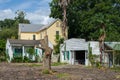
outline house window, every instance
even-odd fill
[[[59,35],[59,31],[56,31],[56,35]]]
[[[59,33],[59,31],[56,31],[56,40],[58,40],[60,38]]]
[[[36,36],[34,34],[33,36],[33,40],[36,40]]]

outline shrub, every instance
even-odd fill
[[[30,60],[27,56],[24,56],[24,58],[23,62],[27,63],[31,61]]]
[[[19,62],[17,63],[23,62],[23,58],[21,57],[14,57],[11,62]]]
[[[0,58],[0,62],[2,62],[6,61],[6,57],[5,56],[1,56]]]
[[[36,55],[35,58],[35,62],[42,62],[41,57],[40,59],[39,55]]]
[[[96,67],[99,68],[101,68],[102,67],[100,63],[100,62],[97,61],[96,63]]]

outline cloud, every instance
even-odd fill
[[[49,15],[46,15],[40,14],[36,11],[32,13],[27,13],[26,18],[32,22],[30,23],[39,24],[46,24],[50,23],[53,19],[54,18],[49,18]]]
[[[30,20],[31,23],[36,24],[46,24],[50,23],[53,19],[54,18],[49,18],[50,11],[48,3],[52,0],[26,0],[23,2],[21,2],[18,4],[13,5],[11,4],[12,5],[10,9],[6,9],[0,10],[0,20],[5,20],[3,19],[8,18],[13,19],[15,16],[15,11],[19,10],[23,10],[26,14],[26,17],[25,18],[29,20]],[[0,3],[4,3],[9,1],[13,1],[11,0],[0,0]]]
[[[53,19],[54,18],[49,18],[49,15],[47,14],[40,14],[39,10],[40,11],[39,9],[38,11],[30,12],[26,12],[26,17],[25,18],[29,20],[31,20],[29,21],[33,24],[46,24],[50,23]],[[0,10],[0,20],[3,20],[7,18],[10,19],[14,19],[15,15],[15,12],[10,9],[6,9],[4,10]]]
[[[3,20],[7,18],[13,19],[15,17],[15,13],[10,9],[6,9],[4,10],[0,10],[0,20]]]

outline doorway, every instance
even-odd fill
[[[85,65],[85,51],[75,51],[75,61],[79,64]]]

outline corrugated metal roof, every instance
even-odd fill
[[[120,42],[105,42],[106,45],[115,50],[120,50]]]
[[[53,24],[58,20],[59,20],[61,19],[57,19],[53,20],[50,24],[45,25],[41,24],[19,24],[19,30],[22,32],[36,32],[40,31],[49,27]]]
[[[120,50],[120,44],[115,44],[114,49],[115,50]]]
[[[88,50],[88,43],[85,41],[85,39],[75,39],[75,38],[72,38],[72,39],[67,40],[64,43],[62,48],[62,50],[65,50],[65,47],[66,47],[66,50]],[[66,45],[66,46],[65,45]]]
[[[37,32],[45,25],[39,24],[19,24],[19,28],[21,32]]]

